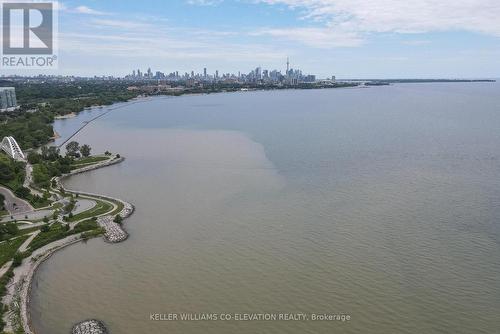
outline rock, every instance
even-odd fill
[[[127,239],[128,235],[122,228],[121,226],[113,221],[113,216],[105,216],[97,218],[97,222],[105,231],[104,236],[106,240],[112,243],[115,243],[123,241]]]
[[[108,332],[106,328],[102,322],[97,320],[91,319],[92,320],[87,320],[79,323],[74,326],[71,333],[74,334],[107,334]]]

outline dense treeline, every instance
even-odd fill
[[[38,112],[34,113],[30,112],[13,112],[11,113],[4,113],[0,114],[0,140],[6,136],[13,136],[23,150],[34,147],[38,147],[48,142],[54,134],[52,124],[54,118],[51,113],[45,112]]]
[[[28,156],[28,160],[33,166],[33,181],[38,187],[45,188],[50,188],[51,184],[50,183],[53,176],[60,176],[71,171],[74,164],[79,162],[78,158],[82,156],[87,157],[90,155],[91,147],[88,145],[80,145],[77,141],[72,141],[66,145],[66,155],[64,156],[60,155],[60,150],[53,146],[49,147],[45,146],[41,148],[41,153],[34,152],[30,152]]]
[[[19,104],[23,104],[26,109],[35,108],[41,111],[46,111],[54,115],[63,115],[80,111],[87,107],[98,105],[108,105],[117,102],[126,101],[138,95],[127,90],[128,85],[124,83],[112,82],[79,81],[68,83],[25,83],[15,84]]]
[[[69,173],[71,170],[71,165],[73,162],[73,158],[66,156],[64,157],[59,155],[59,150],[52,147],[48,150],[43,150],[51,153],[46,153],[42,151],[42,155],[34,152],[29,154],[28,158],[29,162],[33,164],[33,180],[36,185],[43,188],[49,188],[51,178],[55,176],[60,176],[65,173]],[[57,150],[54,155],[53,150]]]
[[[15,195],[28,201],[35,207],[39,207],[44,206],[48,204],[46,195],[45,198],[31,194],[29,189],[23,186],[25,176],[24,163],[15,161],[2,152],[0,155],[0,184],[6,187],[11,189]]]
[[[17,224],[13,223],[8,223],[4,224],[0,224],[0,241],[8,240],[9,239],[13,237],[17,234],[19,230]]]
[[[53,83],[49,82],[37,83],[26,82],[20,83],[1,81],[0,86],[15,86],[17,99],[21,109],[16,111],[0,114],[0,139],[7,135],[14,136],[22,149],[35,148],[46,144],[54,135],[52,124],[55,116],[79,112],[85,108],[97,105],[107,105],[117,102],[127,101],[138,94],[127,90],[127,84],[114,82],[80,81],[68,83]]]
[[[15,191],[17,188],[21,187],[24,181],[24,167],[22,163],[15,161],[2,152],[0,155],[0,184],[1,184]]]

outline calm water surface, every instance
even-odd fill
[[[111,245],[98,239],[72,246],[54,255],[36,274],[32,305],[33,321],[39,334],[67,334],[74,323],[87,318],[102,318],[114,334],[164,333],[499,333],[500,325],[500,84],[479,83],[475,84],[413,84],[353,89],[253,92],[170,98],[160,97],[118,108],[86,127],[75,139],[91,145],[95,153],[111,150],[127,157],[124,163],[71,178],[66,185],[71,188],[113,195],[134,203],[137,212],[125,223],[131,237],[123,244]],[[351,315],[349,323],[300,321],[241,322],[233,321],[197,322],[150,322],[150,313],[214,313],[343,313]],[[76,118],[56,122],[56,130],[64,137],[104,109],[84,112]]]

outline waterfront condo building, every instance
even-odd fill
[[[13,110],[17,107],[17,101],[16,97],[15,88],[13,87],[0,87],[0,111],[2,112],[6,111]]]

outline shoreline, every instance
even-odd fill
[[[36,334],[31,321],[31,313],[29,310],[31,298],[30,297],[33,286],[33,279],[38,269],[44,262],[50,258],[57,252],[69,246],[80,242],[84,242],[85,240],[81,238],[81,234],[76,236],[70,236],[74,239],[55,246],[39,256],[28,269],[28,272],[21,283],[22,286],[20,292],[20,316],[21,324],[24,334]]]
[[[12,269],[14,274],[8,285],[8,291],[1,301],[6,305],[15,304],[18,300],[17,308],[11,309],[5,315],[5,319],[7,324],[3,331],[13,331],[15,325],[19,325],[25,334],[37,334],[31,320],[30,303],[34,277],[39,267],[47,260],[58,251],[79,242],[88,240],[82,236],[84,232],[62,238],[57,240],[34,251],[29,257],[25,258],[21,266]],[[57,183],[61,185],[65,192],[87,196],[91,196],[100,198],[109,201],[122,203],[123,208],[117,214],[126,219],[134,212],[134,205],[120,199],[109,196],[98,194],[93,194],[65,188],[59,180],[63,178],[120,163],[126,159],[121,157],[103,163],[75,170],[58,178]],[[119,227],[125,235],[124,238],[116,240],[111,239],[107,230],[101,235],[105,242],[120,242],[125,240],[128,235],[122,226]],[[103,215],[102,217],[110,216],[111,211]]]
[[[59,115],[54,117],[54,120],[59,120],[68,119],[76,117],[77,113],[73,112],[70,113],[65,115]]]

